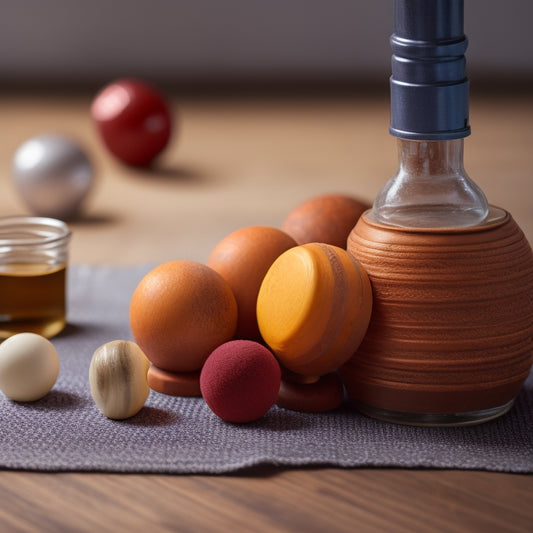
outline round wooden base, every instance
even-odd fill
[[[319,378],[317,381],[309,383],[292,381],[285,379],[282,380],[276,403],[279,407],[295,411],[314,413],[329,411],[338,407],[344,402],[344,388],[341,379],[337,372],[333,372]]]
[[[196,397],[201,397],[200,384],[200,371],[194,372],[187,372],[179,373],[166,371],[151,365],[147,375],[149,387],[153,390],[164,394],[173,396]]]

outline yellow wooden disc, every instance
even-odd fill
[[[257,313],[258,323],[262,337],[283,363],[289,368],[307,360],[307,354],[321,341],[331,313],[333,302],[334,277],[327,259],[318,246],[302,245],[288,250],[275,261],[267,273],[260,288],[257,303]]]
[[[257,307],[258,324],[263,338],[284,366],[294,372],[304,375],[322,375],[338,368],[351,357],[362,340],[369,323],[372,306],[371,286],[365,272],[343,249],[326,244],[312,243],[290,249],[276,260],[265,277],[258,296]]]
[[[329,333],[329,342],[320,354],[312,360],[310,359],[301,367],[293,366],[293,371],[304,375],[323,375],[337,369],[352,357],[363,339],[369,324],[372,308],[372,291],[370,281],[364,269],[343,249],[328,245],[328,253],[333,271],[336,272],[337,289],[334,310],[337,315],[336,319],[332,318],[332,323],[335,319],[339,325],[338,330]]]

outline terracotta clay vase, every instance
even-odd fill
[[[511,407],[531,369],[533,348],[533,253],[523,233],[509,214],[493,206],[488,221],[478,227],[461,229],[408,229],[378,224],[372,220],[371,210],[363,215],[348,238],[347,250],[365,269],[372,283],[374,302],[369,329],[357,352],[342,368],[343,380],[351,400],[359,410],[373,417],[395,422],[418,425],[457,425],[479,423],[500,416]]]

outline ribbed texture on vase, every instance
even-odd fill
[[[443,230],[411,230],[375,224],[368,211],[360,219],[348,239],[348,251],[366,270],[372,283],[374,304],[370,326],[358,351],[341,371],[349,396],[355,401],[382,409],[404,412],[449,414],[488,409],[506,404],[517,395],[531,368],[533,348],[533,253],[523,233],[509,214],[498,222],[474,228]]]

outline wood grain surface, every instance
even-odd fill
[[[389,109],[386,94],[346,94],[269,96],[201,96],[179,93],[171,100],[179,131],[154,170],[141,171],[122,166],[102,150],[89,117],[90,94],[4,94],[0,96],[0,215],[21,214],[27,211],[10,182],[10,161],[17,146],[29,137],[52,131],[73,136],[89,151],[98,176],[83,217],[71,223],[73,234],[71,259],[72,263],[111,264],[157,263],[175,259],[206,261],[212,248],[231,231],[247,225],[264,224],[279,227],[292,208],[317,193],[336,192],[352,194],[370,202],[396,168],[396,143],[388,134]],[[533,528],[533,476],[486,472],[382,469],[286,469],[260,468],[229,476],[183,476],[64,473],[0,472],[0,531],[152,531],[459,532],[531,532]],[[491,203],[508,208],[531,242],[533,238],[533,213],[530,193],[533,176],[533,102],[529,96],[473,94],[471,105],[472,136],[465,143],[466,167],[471,177],[484,189]]]
[[[61,531],[92,532],[96,531],[271,532],[370,532],[375,533],[452,532],[485,533],[494,532],[523,533],[531,531],[533,499],[531,477],[480,472],[349,469],[321,469],[273,470],[254,470],[234,476],[185,476],[94,474],[51,474],[3,472],[0,477],[2,499],[0,514],[3,531],[34,531],[55,533]]]

